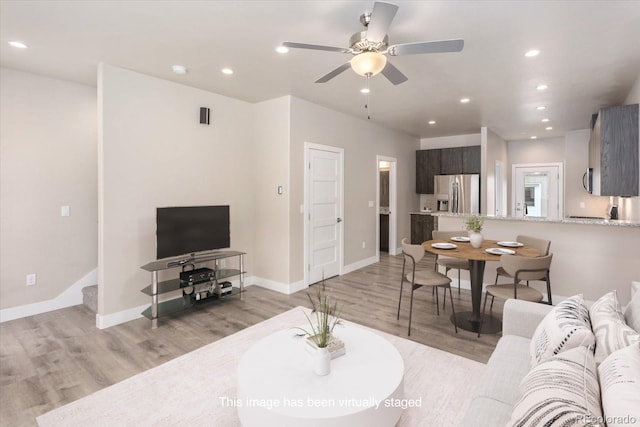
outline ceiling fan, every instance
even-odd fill
[[[406,43],[398,44],[389,46],[387,31],[398,10],[398,5],[380,1],[375,1],[372,12],[365,12],[360,18],[360,22],[364,25],[365,30],[353,34],[349,42],[349,47],[345,48],[290,42],[285,42],[281,45],[288,48],[297,48],[345,53],[354,55],[351,60],[318,79],[315,83],[325,83],[351,67],[358,75],[369,77],[382,73],[394,86],[404,82],[409,79],[386,59],[386,55],[392,56],[435,53],[458,52],[462,50],[464,45],[464,40],[460,39]]]

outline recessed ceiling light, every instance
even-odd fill
[[[549,126],[544,129],[546,130],[551,130],[554,128],[550,126]]]
[[[539,91],[542,91],[547,89],[549,87],[545,84],[540,84],[535,88]]]
[[[551,121],[550,120],[549,118],[548,118],[544,118],[540,121],[544,123]]]
[[[532,136],[529,138],[533,140],[537,139],[537,136]]]
[[[460,99],[460,102],[463,103],[469,103],[470,101],[470,99],[468,98],[464,98]]]
[[[173,72],[180,75],[185,75],[187,72],[188,71],[186,67],[182,65],[173,65],[172,68]]]
[[[16,48],[23,49],[27,49],[29,46],[26,44],[20,41],[16,41],[9,41],[8,44]]]
[[[281,54],[285,54],[289,52],[289,48],[285,46],[278,46],[275,48],[276,52],[277,52]]]
[[[430,125],[435,125],[436,123],[436,121],[435,120],[431,120],[427,123]]]
[[[544,110],[547,108],[544,106],[539,106],[535,108],[540,111],[542,110]]]
[[[226,75],[230,75],[234,74],[234,71],[232,69],[228,68],[223,68],[221,71],[222,73]]]
[[[361,93],[366,94],[370,93],[370,89],[368,88],[364,88],[360,90]]]
[[[534,57],[539,55],[540,53],[540,51],[535,49],[531,49],[533,50],[530,50],[525,53],[525,57]]]

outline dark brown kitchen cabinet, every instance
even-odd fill
[[[481,174],[481,155],[480,146],[468,146],[462,148],[462,174]]]
[[[441,150],[437,149],[433,150],[416,150],[416,193],[423,194],[434,194],[434,176],[440,174],[440,154]]]
[[[380,214],[379,219],[380,217],[380,226],[379,247],[380,251],[389,252],[389,214]]]
[[[456,147],[454,148],[447,148],[441,149],[441,155],[440,174],[445,175],[451,175],[458,174],[462,173],[463,165],[463,147]]]
[[[640,172],[638,147],[640,139],[639,134],[639,104],[602,108],[594,121],[589,147],[589,165],[592,169],[592,194],[602,196],[639,196],[640,192],[638,176]]]
[[[425,241],[432,239],[432,233],[434,229],[435,222],[434,221],[434,216],[430,215],[416,214],[411,214],[411,244],[421,244]]]

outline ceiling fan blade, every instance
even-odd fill
[[[324,83],[328,81],[350,68],[350,62],[347,62],[315,81],[315,83]]]
[[[408,80],[408,78],[394,66],[388,61],[385,66],[381,73],[393,84],[396,85],[400,84]]]
[[[436,53],[459,52],[463,49],[464,44],[464,40],[460,39],[454,39],[450,40],[434,41],[409,43],[393,45],[389,47],[386,53],[392,56],[402,55],[421,54]]]
[[[367,34],[366,36],[367,40],[375,42],[381,42],[386,35],[391,23],[397,12],[398,6],[394,4],[378,1],[373,4],[374,6],[371,15],[370,21],[367,27]]]
[[[290,48],[308,49],[315,50],[328,51],[344,53],[351,53],[351,49],[347,48],[343,48],[328,46],[317,45],[300,43],[292,42],[283,42],[282,46]]]

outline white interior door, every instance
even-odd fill
[[[562,202],[563,198],[562,187],[562,164],[522,164],[513,166],[513,194],[512,215],[518,217],[529,217],[546,218],[554,220],[562,218]]]
[[[307,152],[308,164],[307,194],[308,206],[308,254],[307,258],[308,284],[312,284],[327,278],[340,274],[341,268],[342,236],[342,150],[329,148],[309,147]]]

